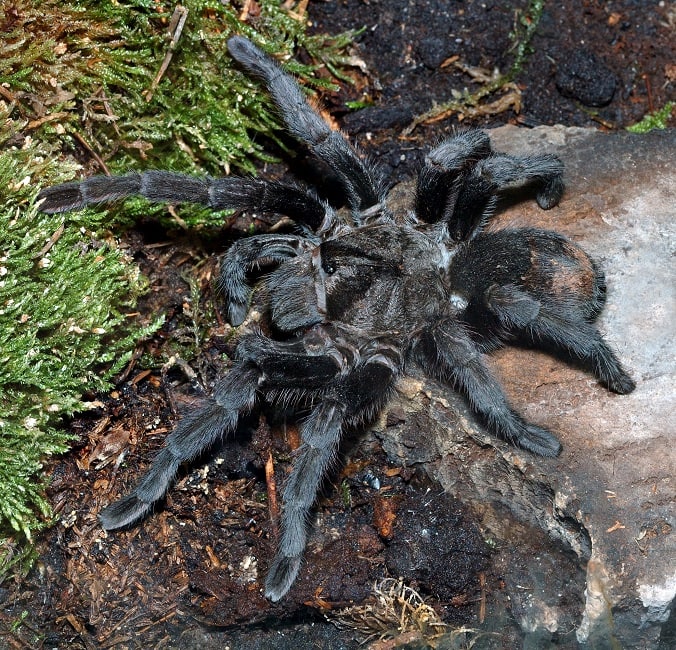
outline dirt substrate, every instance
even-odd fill
[[[157,224],[146,224],[128,235],[126,245],[150,280],[151,290],[139,308],[150,317],[160,310],[167,315],[163,330],[139,347],[138,356],[157,359],[160,370],[144,370],[133,361],[111,394],[95,396],[100,408],[74,419],[70,426],[77,439],[71,454],[53,463],[50,496],[61,521],[39,541],[40,559],[25,582],[1,589],[2,648],[125,648],[129,647],[356,648],[366,635],[368,612],[354,609],[335,624],[335,611],[373,601],[373,584],[383,577],[403,578],[432,609],[419,611],[444,625],[480,627],[487,608],[503,600],[500,566],[491,562],[492,549],[470,514],[418,471],[390,465],[374,435],[356,436],[345,444],[342,464],[325,484],[302,574],[287,598],[274,605],[264,599],[260,589],[274,550],[275,493],[289,468],[292,449],[298,444],[298,431],[278,413],[255,413],[238,439],[186,471],[156,514],[130,530],[105,535],[96,521],[98,511],[134,483],[174,425],[177,413],[200,396],[226,367],[235,344],[232,331],[214,305],[215,256],[222,253],[231,237],[250,226],[244,216],[226,236],[205,238],[158,230]],[[514,38],[528,3],[385,0],[310,2],[308,15],[314,29],[329,32],[363,27],[354,56],[365,64],[355,72],[355,86],[345,86],[325,100],[338,123],[397,180],[413,174],[428,146],[460,126],[564,124],[621,130],[672,99],[676,70],[673,47],[675,12],[671,2],[601,2],[549,3],[531,42],[531,53],[511,85],[487,97],[479,114],[470,110],[410,128],[415,118],[462,91],[477,92],[495,68],[506,73],[515,58]],[[517,625],[480,647],[516,647]],[[347,101],[364,103],[363,110],[348,110]],[[425,647],[419,636],[408,647]],[[258,221],[255,227],[264,231],[270,224]],[[181,359],[194,357],[190,367]]]
[[[512,121],[528,126],[558,124],[616,129],[628,127],[674,98],[676,75],[673,41],[676,16],[671,2],[604,2],[547,3],[528,49],[528,58],[513,78],[521,94],[519,113],[507,110],[474,117],[461,115],[428,125],[432,138],[422,137],[429,142],[461,123],[490,126]],[[405,130],[414,118],[451,99],[459,91],[475,92],[481,84],[477,83],[476,68],[504,73],[510,70],[531,11],[527,2],[449,2],[434,0],[391,0],[376,1],[347,0],[314,3],[310,15],[315,29],[324,31],[348,27],[364,27],[359,39],[359,55],[365,61],[369,74],[367,86],[356,89],[354,99],[374,103],[373,107],[347,115],[342,123],[349,133],[381,132],[388,129]],[[488,105],[498,94],[486,98]]]

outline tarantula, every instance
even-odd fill
[[[237,326],[245,320],[252,289],[247,279],[263,266],[273,268],[264,278],[271,336],[255,331],[240,337],[235,364],[202,405],[183,417],[135,490],[99,513],[104,529],[122,528],[146,515],[165,494],[182,463],[194,459],[223,436],[234,432],[241,417],[261,398],[272,404],[295,405],[306,414],[301,431],[302,442],[283,492],[281,536],[265,585],[266,596],[275,602],[285,595],[297,576],[306,542],[308,518],[321,482],[337,453],[343,430],[365,424],[383,407],[400,376],[413,365],[463,394],[491,433],[530,452],[553,458],[562,448],[554,434],[525,420],[511,408],[499,384],[484,363],[483,354],[512,342],[538,347],[577,362],[613,392],[627,394],[636,387],[594,325],[606,298],[603,272],[580,247],[556,232],[529,228],[484,231],[500,194],[516,185],[528,185],[543,210],[555,206],[563,194],[562,163],[555,155],[511,156],[492,151],[488,135],[476,130],[462,132],[438,145],[427,156],[418,177],[413,212],[395,216],[386,205],[387,188],[378,172],[307,102],[297,82],[247,39],[236,35],[227,42],[231,55],[250,75],[262,79],[290,133],[337,175],[349,210],[336,210],[309,188],[254,178],[198,178],[162,171],[93,178],[44,189],[40,195],[43,212],[57,212],[138,194],[152,201],[193,202],[214,208],[256,211],[288,216],[295,221],[299,234],[263,234],[239,240],[223,256],[220,278],[230,323]]]

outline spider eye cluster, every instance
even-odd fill
[[[337,265],[333,261],[329,260],[323,260],[321,265],[323,270],[326,274],[331,275],[335,273],[337,269]]]

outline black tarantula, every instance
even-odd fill
[[[605,301],[604,274],[581,248],[556,232],[529,228],[513,228],[483,232],[501,193],[516,185],[529,185],[543,210],[556,206],[563,192],[562,163],[555,155],[513,156],[493,152],[487,134],[475,130],[457,134],[430,151],[419,174],[413,214],[395,215],[386,206],[386,187],[379,175],[338,132],[332,130],[306,100],[296,81],[248,40],[237,35],[227,42],[232,57],[251,75],[262,79],[290,133],[337,174],[350,214],[342,215],[309,189],[273,181],[234,177],[200,179],[170,172],[150,171],[115,177],[95,177],[42,190],[42,211],[57,212],[137,194],[159,202],[192,202],[218,209],[246,210],[286,215],[296,222],[300,234],[263,234],[236,241],[223,257],[220,279],[231,324],[240,325],[245,319],[252,290],[246,278],[263,265],[275,267],[264,279],[273,339],[257,331],[240,337],[236,362],[203,405],[182,418],[134,491],[100,512],[100,521],[106,530],[121,528],[146,515],[167,491],[181,464],[194,458],[237,427],[240,417],[251,410],[259,397],[270,403],[295,404],[309,413],[302,423],[301,440],[284,492],[279,546],[265,583],[265,594],[275,602],[284,596],[296,578],[307,539],[308,518],[322,480],[337,453],[343,430],[366,423],[382,408],[400,376],[413,364],[463,394],[491,433],[532,453],[554,457],[562,447],[552,432],[523,420],[510,406],[501,387],[485,365],[482,354],[512,342],[538,347],[576,361],[613,392],[627,394],[636,387],[593,324]]]

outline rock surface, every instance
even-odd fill
[[[675,461],[674,446],[674,273],[676,172],[674,166],[676,131],[659,131],[640,136],[626,133],[604,134],[591,129],[546,127],[529,130],[506,126],[490,132],[495,150],[516,153],[552,151],[565,162],[566,192],[559,206],[545,213],[534,202],[518,203],[502,212],[496,225],[532,225],[561,231],[582,245],[605,269],[609,297],[598,326],[639,385],[629,397],[609,393],[588,375],[536,351],[508,349],[491,356],[491,363],[515,406],[524,416],[557,432],[565,448],[557,460],[537,458],[490,439],[475,422],[462,400],[446,389],[426,380],[405,380],[388,410],[408,413],[405,421],[389,427],[386,412],[375,429],[391,459],[403,464],[424,463],[431,476],[480,515],[486,534],[495,540],[507,580],[505,605],[521,624],[525,647],[562,646],[588,648],[668,648],[673,630],[673,608],[676,591],[676,549],[673,518]],[[501,612],[490,613],[499,629]]]

